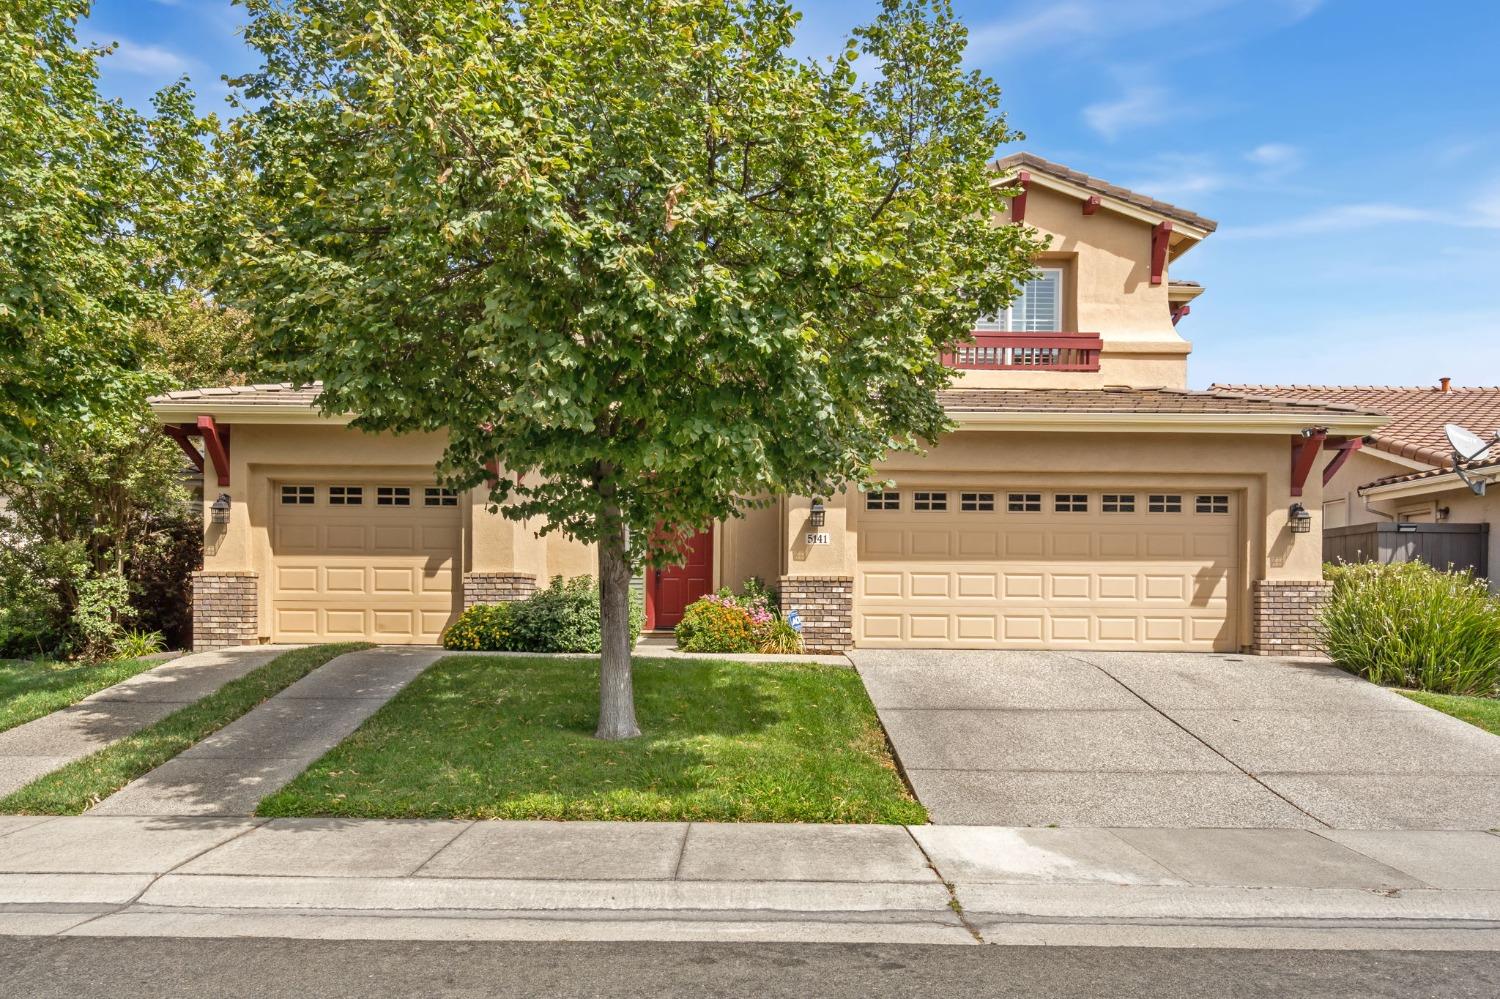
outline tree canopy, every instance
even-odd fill
[[[253,307],[260,343],[293,379],[324,382],[322,406],[371,431],[447,430],[441,473],[458,488],[491,482],[491,499],[514,519],[545,516],[548,528],[600,546],[606,636],[605,685],[627,657],[621,626],[630,564],[671,560],[684,536],[765,496],[822,494],[865,480],[890,449],[915,449],[948,426],[935,392],[951,379],[938,355],[1011,297],[1038,247],[1027,229],[991,224],[1000,197],[988,162],[1009,135],[995,83],[961,67],[966,34],[945,0],[887,0],[878,16],[826,60],[801,60],[789,54],[798,15],[780,0],[249,0],[249,40],[265,57],[262,70],[240,81],[247,111],[225,133],[224,292]],[[608,688],[600,734],[633,734],[634,719],[612,723]]]
[[[0,476],[16,475],[36,459],[38,425],[51,421],[81,420],[139,402],[147,377],[140,369],[136,323],[155,309],[178,272],[193,212],[189,195],[210,162],[202,138],[210,124],[194,115],[191,93],[182,82],[156,95],[154,114],[148,117],[98,95],[95,66],[110,50],[78,46],[73,26],[89,11],[86,0],[10,0],[0,10]]]

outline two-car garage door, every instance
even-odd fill
[[[860,513],[855,615],[856,644],[867,647],[1166,650],[1234,650],[1237,646],[1236,605],[1240,567],[1237,497],[1232,494],[1189,491],[954,487],[864,494]]]
[[[459,601],[455,564],[461,538],[461,510],[454,494],[432,485],[354,481],[283,481],[272,485],[270,618],[272,641],[289,643],[366,640],[389,644],[434,644],[454,615]]]

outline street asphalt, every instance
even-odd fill
[[[1026,996],[1176,999],[1180,997],[1380,997],[1464,999],[1500,995],[1500,956],[1495,953],[1061,947],[941,947],[873,945],[453,943],[352,941],[0,938],[0,995],[29,999],[235,996],[310,999],[385,996],[460,997],[498,996],[599,997],[861,997],[934,995],[946,998]]]

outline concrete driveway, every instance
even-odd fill
[[[908,777],[935,823],[960,824],[1158,827],[1500,829],[1500,738],[1328,666],[1244,656],[1132,653],[901,651],[851,652]]]

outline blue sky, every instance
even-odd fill
[[[970,62],[1000,82],[1011,125],[1026,133],[1025,149],[1215,218],[1220,230],[1173,267],[1173,277],[1201,280],[1208,288],[1179,329],[1195,344],[1189,375],[1195,388],[1217,381],[1430,385],[1446,374],[1462,385],[1500,384],[1500,18],[1500,4],[1473,0],[1088,0],[956,0],[971,33]],[[185,73],[192,79],[204,110],[220,108],[227,89],[219,79],[256,65],[236,33],[244,12],[223,0],[98,0],[82,38],[122,44],[102,71],[105,91],[144,106],[152,91]],[[868,17],[875,3],[804,0],[799,47],[806,54],[833,52],[851,26]]]

